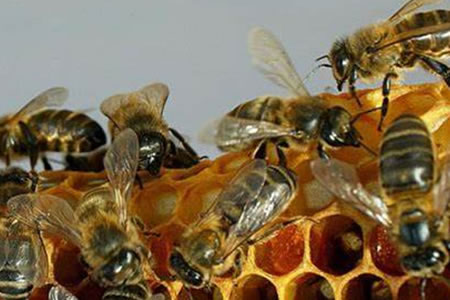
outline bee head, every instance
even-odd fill
[[[117,254],[112,257],[109,261],[96,271],[94,275],[100,283],[101,283],[105,286],[115,286],[120,285],[124,283],[128,280],[135,278],[141,268],[141,260],[139,254],[132,250],[127,248],[122,248]]]
[[[330,146],[335,147],[349,146],[358,147],[361,145],[360,140],[361,135],[353,125],[352,117],[348,111],[341,107],[337,106],[328,109],[324,116],[320,132],[321,138],[323,140]]]
[[[330,52],[328,56],[332,67],[334,77],[337,83],[337,87],[339,91],[341,91],[344,83],[349,77],[352,71],[353,67],[353,61],[344,41],[339,40],[334,43]]]
[[[205,283],[204,277],[202,273],[198,270],[191,266],[184,258],[182,254],[178,250],[174,250],[171,255],[169,260],[171,269],[175,272],[177,277],[183,281],[187,285],[196,288],[201,288]]]
[[[139,141],[140,148],[139,153],[139,168],[147,170],[150,174],[155,175],[159,174],[160,169],[163,163],[165,157],[167,146],[167,141],[165,137],[161,134],[157,132],[152,132],[140,136]]]
[[[447,254],[443,251],[437,247],[432,246],[423,248],[416,251],[403,257],[401,261],[402,266],[407,272],[421,274],[423,277],[423,273],[438,274],[442,273],[448,261]]]

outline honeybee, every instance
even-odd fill
[[[312,145],[317,145],[318,152],[321,157],[328,157],[325,148],[333,148],[347,146],[362,147],[370,151],[361,141],[361,135],[353,125],[362,114],[353,116],[342,107],[336,106],[328,108],[325,102],[320,97],[310,95],[293,65],[290,58],[280,41],[270,32],[262,28],[253,28],[249,34],[249,50],[255,64],[266,77],[289,91],[291,98],[287,99],[271,96],[263,96],[239,105],[220,120],[215,126],[215,132],[208,128],[200,134],[203,141],[215,143],[221,151],[239,151],[254,147],[263,140],[270,140],[277,144],[285,147],[289,146],[305,152]],[[363,113],[369,113],[371,110]]]
[[[234,268],[235,275],[240,272],[240,261],[243,255],[242,246],[257,234],[261,232],[263,227],[271,222],[287,208],[297,190],[296,175],[284,166],[268,165],[265,160],[256,158],[242,168],[232,180],[222,191],[205,214],[195,223],[189,226],[182,236],[179,244],[175,245],[170,257],[170,266],[175,275],[187,286],[195,288],[201,288],[209,283],[212,277],[223,274]]]
[[[337,83],[337,88],[341,91],[344,83],[348,82],[349,90],[360,104],[355,92],[355,82],[359,79],[365,82],[369,82],[383,78],[382,90],[383,98],[379,128],[381,130],[382,123],[387,113],[391,81],[398,78],[401,71],[419,66],[442,77],[449,86],[450,84],[450,69],[438,59],[448,58],[450,49],[449,45],[450,31],[450,10],[437,10],[425,12],[414,13],[415,10],[427,4],[435,3],[442,0],[410,0],[391,16],[388,20],[362,28],[350,36],[335,41],[328,55],[322,56],[318,60],[325,58],[329,60],[330,64],[322,64],[333,69],[333,75]]]
[[[103,130],[99,124],[84,114],[65,110],[56,110],[50,108],[62,105],[68,98],[68,93],[67,89],[60,87],[55,87],[45,91],[34,98],[14,115],[6,115],[0,119],[0,159],[4,160],[9,167],[11,159],[23,156],[29,156],[31,168],[34,170],[36,164],[40,153],[48,151],[65,152],[87,152],[106,144],[106,136]],[[45,155],[41,154],[45,169],[52,169]]]
[[[103,160],[107,151],[107,146],[102,146],[91,152],[87,153],[81,153],[77,154],[69,153],[65,156],[64,163],[66,170],[74,171],[91,172],[102,172],[104,169]]]
[[[112,96],[103,101],[101,105],[101,111],[110,121],[110,131],[113,138],[120,132],[127,128],[134,130],[139,139],[139,168],[146,170],[153,175],[159,174],[160,168],[166,165],[166,161],[177,162],[169,167],[184,168],[190,167],[198,163],[200,159],[197,154],[184,139],[175,129],[169,127],[163,118],[163,112],[169,93],[169,89],[165,84],[159,83],[154,83],[144,87],[137,91],[126,94],[120,94]],[[184,148],[177,147],[171,138],[170,134],[181,143]]]
[[[76,297],[68,291],[63,287],[59,285],[56,285],[52,287],[49,292],[48,297],[49,300],[78,300],[78,298]]]
[[[51,195],[33,194],[16,196],[8,201],[8,208],[11,214],[27,225],[33,228],[61,235],[79,247],[81,251],[81,259],[87,267],[91,278],[100,285],[109,289],[123,287],[128,293],[115,298],[106,293],[103,299],[147,299],[151,294],[147,284],[139,284],[143,278],[143,267],[149,255],[148,251],[140,240],[138,231],[132,220],[128,215],[127,202],[130,197],[137,170],[139,146],[136,134],[130,129],[126,129],[118,135],[108,150],[104,162],[107,175],[110,183],[110,187],[99,187],[91,190],[84,195],[79,205],[73,210],[65,200]]]
[[[0,170],[0,207],[5,206],[8,200],[14,196],[21,194],[24,194],[36,191],[39,181],[39,177],[37,173],[33,172],[27,172],[20,168],[16,167],[11,167],[4,169]]]
[[[367,191],[359,180],[355,168],[348,164],[334,160],[316,160],[311,163],[312,171],[317,180],[338,197],[374,220],[386,227],[397,247],[402,268],[408,274],[421,278],[421,289],[422,299],[425,299],[425,288],[427,278],[438,277],[448,281],[441,275],[449,261],[449,253],[450,249],[447,212],[447,207],[450,194],[450,160],[443,164],[439,173],[435,167],[435,159],[434,146],[429,132],[423,121],[416,116],[405,114],[396,119],[385,131],[381,145],[379,166],[380,174],[381,196],[377,196]]]

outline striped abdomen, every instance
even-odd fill
[[[7,268],[9,267],[5,267],[0,270],[0,298],[8,300],[11,299],[28,299],[30,295],[33,288],[33,285],[21,274],[18,271]]]
[[[31,116],[26,122],[30,129],[38,138],[40,150],[45,151],[68,152],[89,152],[105,144],[106,142],[106,134],[99,124],[85,114],[64,110],[44,110]]]
[[[120,286],[108,288],[105,292],[102,298],[104,300],[146,300],[150,298],[150,291],[146,282],[143,280],[138,283],[134,284],[125,284]]]
[[[413,192],[422,193],[427,193],[430,189],[434,181],[434,156],[433,147],[429,132],[422,120],[415,116],[409,115],[402,115],[393,122],[386,131],[383,137],[380,154],[380,173],[382,186],[387,195],[409,194]]]
[[[402,42],[402,46],[405,51],[426,55],[434,57],[439,57],[450,54],[450,30],[439,30],[439,25],[450,23],[450,11],[446,10],[436,10],[427,12],[417,13],[407,17],[394,26],[394,31],[396,34],[400,34],[411,31],[415,31],[419,29],[426,29],[428,26],[433,33],[425,35],[420,35],[416,38],[412,38]],[[436,26],[436,29],[431,28]]]

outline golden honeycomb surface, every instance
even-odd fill
[[[169,281],[168,258],[173,242],[179,238],[186,227],[194,222],[241,166],[248,161],[250,152],[224,154],[214,160],[205,160],[188,170],[164,170],[159,178],[150,178],[143,172],[144,189],[135,186],[129,206],[130,213],[139,216],[147,228],[160,236],[149,235],[143,239],[153,254],[152,266],[154,273],[148,272],[148,282],[154,293],[164,293],[167,299],[276,299],[290,300],[297,299],[321,300],[336,299],[419,299],[418,280],[403,273],[397,261],[395,249],[384,229],[352,208],[340,203],[314,180],[309,168],[309,161],[317,156],[313,148],[308,152],[287,151],[288,166],[298,174],[299,189],[291,204],[277,222],[298,216],[308,217],[282,229],[269,238],[249,247],[242,272],[236,279],[228,276],[214,278],[210,290],[186,290],[179,281]],[[413,86],[394,86],[391,93],[391,101],[386,124],[399,115],[406,112],[420,115],[432,130],[439,154],[444,154],[450,137],[450,123],[446,121],[450,113],[450,92],[445,85],[438,83]],[[81,299],[100,299],[103,291],[89,279],[78,259],[79,252],[76,247],[54,236],[44,235],[51,271],[45,286],[35,289],[32,299],[47,299],[47,293],[51,285],[57,281]],[[62,197],[74,205],[88,189],[107,180],[104,174],[55,171],[41,173],[46,177],[63,183],[44,192]],[[358,166],[360,176],[364,184],[376,187],[377,177],[377,160],[362,149],[348,148],[329,152],[332,156]],[[364,107],[359,108],[349,94],[334,95],[322,94],[330,105],[340,105],[355,113],[379,105],[382,96],[379,89],[358,92]],[[375,112],[362,117],[356,124],[368,146],[378,152],[381,135],[376,129],[380,112]],[[427,299],[450,299],[450,289],[438,279],[432,279],[427,286]],[[449,269],[444,275],[450,275]]]

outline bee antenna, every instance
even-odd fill
[[[383,108],[381,107],[374,107],[376,108],[372,108],[368,110],[361,112],[353,116],[352,120],[350,121],[350,125],[353,125],[358,119],[364,115],[368,114],[374,111],[380,110]]]
[[[328,59],[329,61],[329,56],[328,55],[324,55],[322,56],[321,56],[315,59],[316,62],[324,59]]]
[[[362,142],[361,141],[360,139],[359,143],[363,149],[364,149],[369,153],[375,157],[377,157],[377,153]]]
[[[321,64],[315,67],[304,77],[303,81],[307,81],[311,75],[312,76],[316,71],[317,73],[317,70],[323,67],[330,68],[332,68],[332,65],[331,64],[323,63],[325,64]]]

